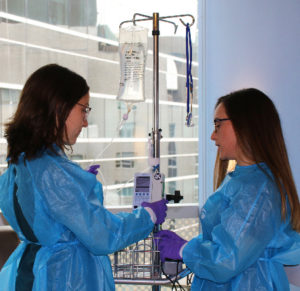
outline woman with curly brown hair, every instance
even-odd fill
[[[110,262],[108,255],[148,236],[155,223],[159,224],[163,222],[166,216],[166,200],[161,200],[138,208],[131,213],[123,213],[113,214],[104,208],[103,201],[102,184],[97,181],[94,168],[87,172],[66,157],[65,150],[76,142],[82,128],[88,126],[87,116],[91,110],[89,106],[89,88],[84,78],[64,67],[55,64],[51,64],[40,68],[31,75],[23,88],[17,110],[11,121],[7,124],[5,134],[8,144],[8,169],[0,178],[0,207],[6,219],[19,236],[21,243],[10,257],[0,272],[0,291],[56,290],[63,291],[70,290],[75,291],[114,290],[114,282]]]

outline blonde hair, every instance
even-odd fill
[[[293,177],[283,136],[279,115],[272,101],[262,92],[256,89],[251,88],[234,92],[218,99],[216,108],[221,102],[224,106],[227,114],[233,125],[240,148],[256,163],[265,162],[270,169],[281,195],[281,213],[283,221],[287,216],[287,200],[291,210],[291,223],[294,230],[300,232],[300,208],[299,199]],[[228,171],[228,161],[221,161],[218,154],[217,155],[214,172],[214,187],[215,189],[220,185]]]

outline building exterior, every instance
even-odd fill
[[[83,131],[77,143],[69,154],[72,159],[81,164],[85,169],[90,163],[102,165],[99,180],[103,183],[105,191],[105,204],[110,205],[132,204],[132,180],[135,172],[148,171],[148,135],[153,127],[152,98],[153,83],[152,58],[152,36],[149,32],[148,52],[145,75],[145,92],[146,102],[135,104],[121,130],[117,130],[123,115],[127,110],[127,104],[116,100],[119,88],[120,70],[118,39],[111,26],[98,22],[101,17],[101,1],[89,0],[74,1],[66,0],[38,0],[30,1],[10,0],[0,2],[0,102],[1,106],[0,113],[0,173],[6,168],[6,142],[3,135],[5,122],[11,117],[16,108],[22,86],[31,73],[41,66],[50,63],[57,63],[75,71],[87,79],[90,89],[92,111],[89,117],[89,127]],[[166,24],[161,27],[160,46],[160,71],[159,78],[160,114],[160,126],[162,130],[161,151],[161,171],[166,177],[166,193],[173,193],[177,188],[184,196],[184,202],[198,202],[198,138],[197,117],[198,113],[197,98],[197,61],[193,62],[194,90],[193,110],[195,127],[185,127],[186,106],[185,101],[186,97],[185,78],[186,65],[185,60],[185,36],[164,36],[163,30]],[[193,43],[194,60],[196,60],[197,44]],[[196,27],[192,33],[196,34]]]

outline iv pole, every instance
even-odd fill
[[[158,160],[158,170],[160,173],[159,163],[160,165],[160,148],[161,130],[159,127],[159,33],[160,35],[159,26],[159,21],[162,21],[173,24],[175,29],[175,34],[179,25],[166,19],[173,18],[179,18],[180,21],[185,27],[186,25],[181,18],[184,17],[190,17],[192,20],[190,26],[194,25],[195,19],[191,14],[173,15],[169,16],[159,17],[159,13],[153,13],[152,17],[139,13],[135,13],[132,20],[122,21],[119,26],[120,27],[125,23],[133,22],[134,26],[139,21],[146,21],[153,20],[153,28],[152,32],[153,38],[153,125],[152,132],[153,158]],[[137,16],[145,17],[140,19],[136,19]]]
[[[153,37],[153,126],[152,133],[153,155],[153,159],[157,159],[158,167],[158,173],[160,173],[160,147],[161,131],[159,128],[159,32],[159,13],[153,13],[153,29],[152,33]],[[152,286],[152,291],[160,291],[160,286],[158,285],[156,286]],[[155,255],[154,259],[159,265],[159,257]],[[159,230],[157,226],[156,232]]]
[[[153,29],[152,33],[153,37],[153,127],[152,131],[153,151],[153,158],[160,159],[160,143],[161,135],[159,127],[159,32],[159,13],[153,13]]]
[[[161,130],[159,127],[159,33],[160,35],[159,26],[159,21],[167,22],[173,24],[175,28],[175,34],[178,26],[173,22],[165,19],[172,18],[179,18],[180,21],[185,27],[186,25],[180,17],[187,17],[187,16],[192,18],[192,23],[189,25],[192,26],[195,21],[193,16],[189,14],[177,15],[167,16],[163,17],[159,17],[159,13],[153,13],[152,17],[143,14],[135,13],[132,20],[122,21],[119,26],[120,28],[125,23],[133,22],[135,26],[137,21],[146,21],[153,20],[153,28],[152,32],[153,38],[153,124],[152,133],[153,157],[157,162],[157,169],[159,175],[160,173],[160,148]],[[160,286],[158,285],[152,285],[152,291],[160,291]],[[140,16],[145,18],[140,19],[136,19],[136,16]]]

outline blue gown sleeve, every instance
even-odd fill
[[[210,240],[205,240],[200,236],[193,239],[189,242],[183,250],[183,259],[185,263],[198,277],[220,283],[225,283],[252,265],[263,253],[266,247],[280,227],[281,220],[280,207],[280,196],[276,187],[272,181],[267,179],[259,185],[253,183],[244,187],[235,197],[221,215],[221,219],[220,223],[214,226],[212,231]],[[211,208],[210,211],[215,211]]]
[[[77,165],[65,159],[47,156],[30,166],[30,170],[34,179],[36,191],[40,194],[44,202],[45,208],[49,211],[49,215],[56,221],[60,223],[73,232],[80,242],[88,248],[94,255],[105,255],[112,253],[125,247],[148,236],[152,230],[154,225],[147,211],[142,208],[138,208],[131,213],[125,213],[113,214],[103,207],[102,194],[102,186],[96,179],[94,175],[83,170]]]

